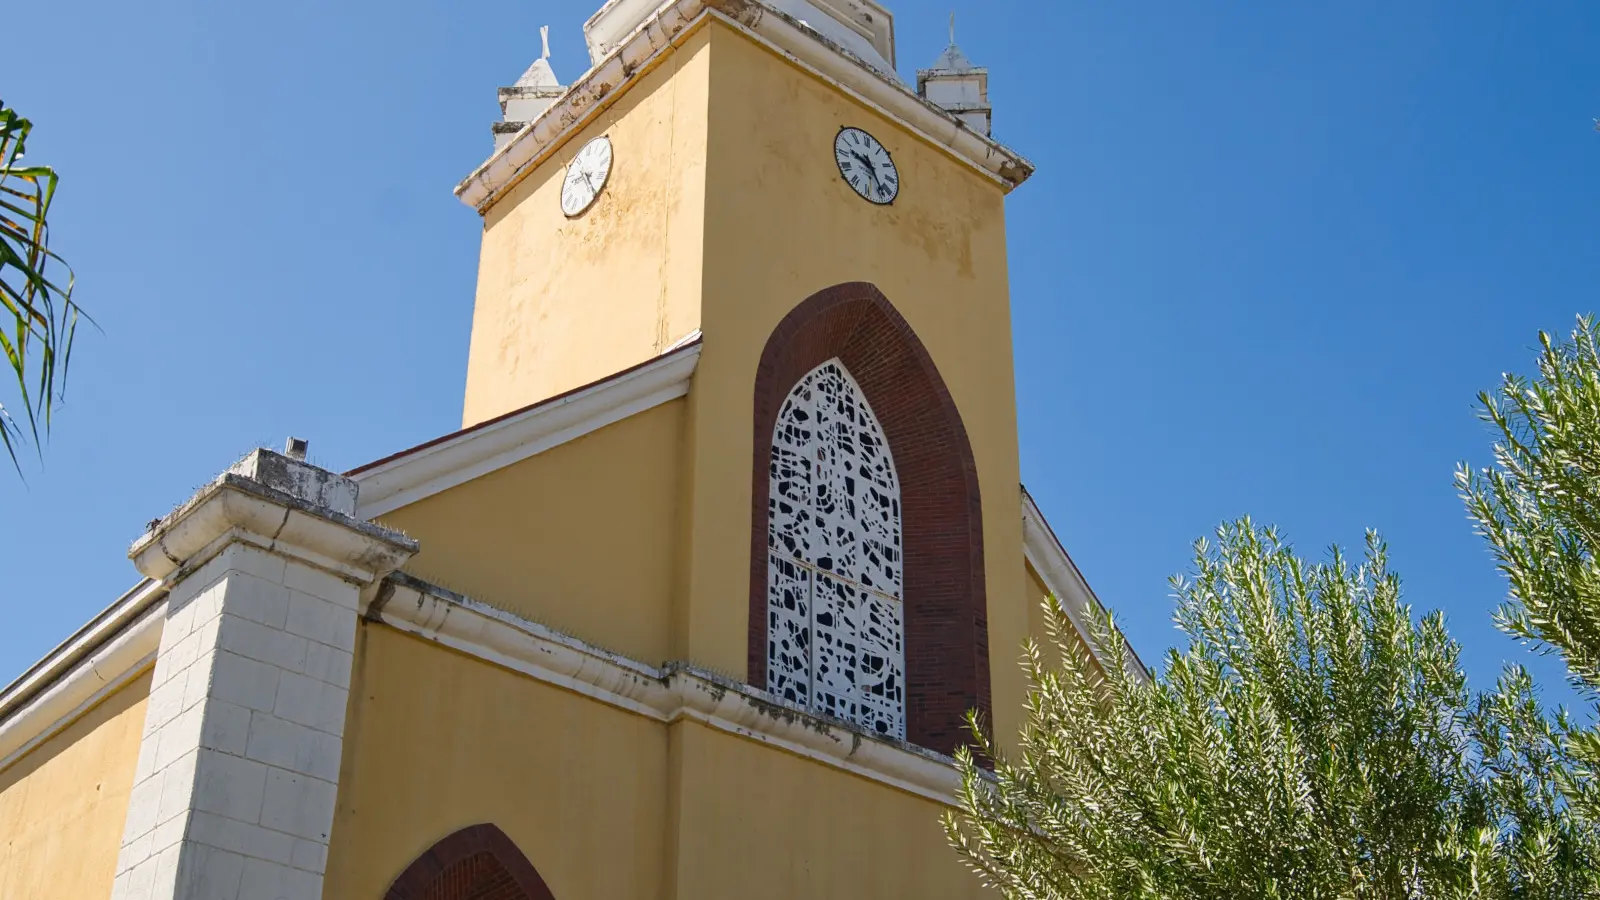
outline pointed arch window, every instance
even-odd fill
[[[778,414],[771,447],[768,529],[768,690],[795,703],[853,723],[869,731],[904,739],[906,734],[902,527],[900,486],[885,434],[853,377],[836,357],[811,371],[789,393]]]

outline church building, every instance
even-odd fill
[[[545,52],[500,98],[492,154],[455,191],[483,217],[482,245],[460,430],[338,475],[307,463],[304,442],[251,453],[146,529],[129,553],[143,580],[0,692],[0,900],[780,900],[989,897],[946,842],[939,815],[955,802],[966,713],[976,709],[1004,747],[1014,746],[1025,706],[1020,648],[1042,632],[1042,600],[1054,594],[1077,625],[1095,599],[1020,483],[1004,200],[1033,173],[1027,160],[992,139],[988,76],[953,44],[910,85],[897,76],[894,17],[874,0],[611,0],[585,24],[590,68],[563,85]],[[160,511],[129,510],[130,527]]]

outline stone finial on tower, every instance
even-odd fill
[[[499,88],[498,97],[504,120],[493,124],[496,150],[500,149],[527,123],[536,119],[567,91],[555,74],[549,62],[550,54],[548,25],[540,28],[542,47],[541,55],[512,86]]]
[[[952,12],[950,24],[950,44],[931,69],[919,70],[917,74],[918,95],[957,116],[972,130],[984,136],[991,135],[992,113],[988,95],[988,69],[974,65],[959,48],[955,39],[955,18]]]

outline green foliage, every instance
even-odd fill
[[[1600,696],[1600,561],[1595,558],[1600,542],[1600,345],[1600,333],[1593,318],[1583,317],[1565,343],[1541,331],[1537,378],[1506,375],[1498,392],[1481,394],[1482,416],[1497,432],[1494,467],[1476,472],[1462,465],[1456,477],[1471,518],[1492,548],[1499,568],[1508,579],[1511,597],[1496,613],[1497,624],[1509,633],[1563,656],[1574,684],[1591,699]],[[1561,736],[1571,765],[1556,774],[1568,799],[1589,821],[1600,821],[1600,792],[1593,775],[1600,762],[1600,736],[1593,730],[1567,729]]]
[[[48,215],[58,178],[52,168],[22,163],[31,123],[0,102],[0,316],[10,315],[13,327],[0,326],[0,351],[13,372],[20,398],[21,422],[0,402],[0,440],[15,465],[18,443],[28,437],[38,446],[41,429],[48,433],[53,407],[63,389],[80,310],[72,298],[73,280],[71,270],[48,246]],[[65,283],[49,271],[52,262],[65,271]]]
[[[1561,755],[1556,725],[1544,720],[1524,673],[1509,672],[1500,692],[1473,702],[1459,664],[1459,651],[1437,613],[1414,621],[1378,538],[1370,537],[1363,561],[1354,565],[1336,548],[1327,563],[1307,564],[1273,532],[1243,521],[1219,529],[1216,543],[1198,542],[1194,580],[1174,579],[1178,624],[1189,646],[1170,652],[1160,675],[1145,677],[1132,662],[1109,614],[1093,613],[1089,637],[1105,667],[1076,639],[1054,604],[1046,605],[1052,648],[1029,645],[1023,663],[1030,685],[1019,754],[1007,759],[973,722],[978,747],[995,762],[992,774],[964,753],[961,812],[945,819],[949,837],[974,870],[1009,897],[1114,900],[1313,898],[1600,897],[1595,835],[1571,822],[1549,778]]]
[[[1522,667],[1507,667],[1495,692],[1481,696],[1463,724],[1473,749],[1474,785],[1468,799],[1477,828],[1467,831],[1463,848],[1471,861],[1475,891],[1465,896],[1524,898],[1600,897],[1600,837],[1592,823],[1567,804],[1565,790],[1576,762],[1569,750],[1575,728],[1563,711],[1551,722],[1537,699],[1532,679]]]
[[[1537,379],[1506,375],[1497,394],[1481,394],[1482,416],[1500,435],[1494,449],[1495,467],[1478,472],[1460,466],[1456,476],[1470,515],[1489,542],[1509,583],[1512,599],[1497,612],[1497,623],[1514,635],[1544,644],[1562,655],[1579,685],[1590,692],[1600,689],[1600,563],[1594,551],[1600,544],[1600,352],[1594,319],[1582,317],[1569,342],[1558,343],[1541,331]]]

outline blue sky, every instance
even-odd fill
[[[1024,478],[1073,556],[1148,659],[1174,640],[1166,578],[1188,566],[1190,541],[1240,513],[1278,524],[1308,553],[1382,530],[1413,605],[1446,610],[1475,682],[1486,687],[1504,661],[1530,657],[1488,623],[1504,589],[1454,495],[1450,473],[1457,460],[1486,461],[1489,439],[1472,412],[1474,393],[1531,364],[1535,334],[1595,308],[1600,274],[1600,5],[1588,0],[1512,4],[1482,0],[1336,3],[893,0],[903,75],[940,53],[952,4],[967,54],[991,68],[997,135],[1040,166],[1008,203]],[[0,96],[37,122],[31,157],[64,173],[55,216],[56,245],[79,271],[78,296],[104,329],[81,338],[64,408],[42,464],[26,464],[27,485],[0,476],[0,547],[6,627],[0,629],[0,682],[10,679],[137,579],[123,553],[138,531],[251,446],[308,436],[316,462],[341,470],[451,430],[458,424],[480,222],[449,190],[489,152],[496,86],[510,83],[538,53],[538,25],[552,25],[556,72],[570,80],[585,64],[580,27],[599,0],[228,4],[55,0],[30,14],[42,39],[10,42],[0,66]]]

